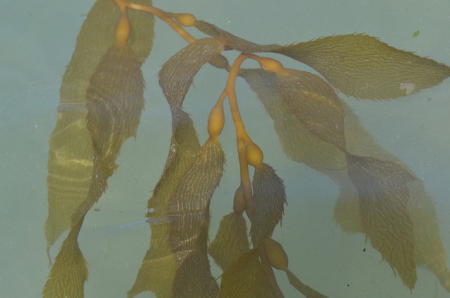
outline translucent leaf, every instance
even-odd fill
[[[308,65],[315,69],[320,73],[334,86],[347,95],[359,98],[378,99],[384,99],[395,98],[408,95],[439,84],[450,75],[450,67],[430,59],[420,57],[412,53],[396,49],[377,39],[363,34],[350,34],[319,38],[306,42],[294,44],[274,50],[273,52],[283,54]]]
[[[153,194],[148,203],[148,207],[151,211],[148,216],[151,218],[158,218],[165,217],[169,200],[173,193],[180,179],[198,153],[200,146],[192,121],[186,113],[180,110],[176,113],[178,116],[178,120],[174,126],[169,153],[163,173],[154,190]],[[177,267],[175,256],[169,246],[169,223],[168,221],[150,226],[151,234],[150,247],[143,260],[134,284],[132,288],[128,291],[128,297],[133,297],[141,292],[148,291],[154,292],[157,297],[172,297],[172,285]]]
[[[344,116],[342,103],[332,87],[320,77],[307,72],[289,69],[280,74],[277,73],[278,91],[280,97],[288,110],[298,122],[313,134],[325,141],[331,143],[345,152],[344,121]]]
[[[225,49],[223,43],[216,39],[206,38],[202,39],[199,39],[186,47],[170,58],[162,67],[159,73],[159,83],[172,110],[181,108],[185,96],[193,81],[195,75],[200,69],[200,68],[210,60],[220,55],[220,53]]]
[[[220,223],[218,231],[208,250],[210,255],[211,255],[216,263],[224,272],[230,264],[235,261],[244,253],[249,250],[249,243],[247,235],[247,226],[243,215],[233,212],[225,216],[224,216]]]
[[[275,74],[267,72],[261,69],[250,69],[246,70],[241,70],[240,74],[257,94],[259,99],[274,122],[275,130],[279,138],[282,149],[289,158],[298,162],[302,162],[320,171],[324,171],[324,169],[340,169],[346,167],[346,161],[345,154],[331,143],[325,142],[314,135],[303,125],[296,119],[280,98],[278,92],[279,87]]]
[[[436,215],[435,206],[435,202],[425,190],[422,182],[417,180],[409,184],[410,194],[410,199],[408,203],[408,209],[413,224],[415,236],[415,253],[416,263],[427,267],[434,272],[444,288],[450,292],[450,271],[447,264],[447,256],[440,236],[439,227],[439,222]]]
[[[412,223],[407,206],[409,198],[409,191],[407,184],[417,179],[395,163],[372,158],[348,155],[349,176],[358,191],[364,232],[371,242],[372,246],[380,252],[382,256],[399,274],[405,285],[412,289],[417,279],[414,247],[415,237]]]
[[[183,261],[177,269],[173,285],[173,297],[186,298],[195,298],[199,297],[212,298],[217,298],[219,293],[219,287],[216,281],[212,276],[210,272],[210,266],[205,248],[205,250],[198,250],[190,252],[189,254],[183,257]]]
[[[64,241],[59,252],[54,265],[51,270],[43,291],[43,298],[66,298],[84,298],[84,284],[88,277],[88,271],[86,261],[82,254],[78,245],[77,238],[82,224],[81,220],[76,226],[71,229],[68,236]]]
[[[54,130],[49,140],[50,149],[49,154],[47,183],[48,189],[48,216],[45,225],[45,234],[47,241],[47,252],[61,234],[70,227],[70,220],[74,211],[84,200],[87,196],[92,176],[94,164],[92,157],[92,142],[85,124],[85,121],[87,113],[84,104],[69,104],[61,103],[58,108],[58,119]]]
[[[257,297],[266,298],[272,298],[271,289],[262,265],[259,259],[257,248],[248,251],[237,260],[230,265],[223,274],[220,289],[220,298],[232,298],[236,297],[245,298],[252,298]]]
[[[153,249],[149,249],[146,254],[132,288],[127,293],[127,297],[130,298],[134,297],[140,293],[146,291],[154,292],[156,297],[161,298],[172,298],[172,286],[176,270],[177,269],[176,256],[171,253],[165,254],[162,249],[157,250]],[[162,241],[161,245],[165,245]]]
[[[216,140],[209,139],[202,147],[190,166],[181,178],[174,192],[169,201],[167,209],[167,216],[171,219],[170,236],[171,249],[175,253],[183,251],[188,251],[197,247],[196,238],[200,234],[205,222],[209,222],[209,202],[216,187],[217,187],[223,172],[223,166],[225,159],[220,143]]]
[[[135,137],[137,128],[139,124],[141,113],[144,107],[143,88],[144,90],[144,81],[140,67],[140,63],[136,59],[131,47],[126,45],[122,47],[113,46],[109,49],[91,78],[90,83],[86,95],[86,105],[88,110],[87,125],[89,131],[92,138],[94,148],[98,156],[101,158],[103,166],[109,170],[111,174],[117,167],[115,160],[118,156],[120,148],[126,139],[132,136]]]
[[[281,221],[286,201],[285,189],[283,182],[269,165],[263,163],[261,167],[257,167],[256,166],[252,184],[253,188],[253,194],[252,199],[253,203],[252,222],[250,233],[253,245],[257,246],[266,238],[271,236],[276,225]]]
[[[221,146],[217,138],[207,140],[200,150],[193,162],[180,179],[178,184],[169,201],[167,209],[167,216],[169,220],[169,245],[177,261],[177,268],[173,285],[173,297],[218,297],[218,287],[215,279],[211,276],[207,252],[207,244],[209,225],[209,206],[210,200],[222,176],[225,159]]]
[[[407,206],[408,213],[412,223],[414,234],[414,249],[415,261],[417,265],[421,264],[426,266],[436,274],[444,288],[450,291],[450,275],[447,266],[447,259],[445,250],[443,247],[439,231],[439,223],[436,216],[435,207],[433,200],[425,189],[424,183],[417,179],[407,183],[409,195]],[[378,145],[369,134],[361,125],[356,115],[353,114],[349,108],[345,105],[346,123],[346,135],[347,147],[353,152],[359,155],[363,155],[375,157],[380,160],[387,160],[400,165],[400,161]],[[344,187],[349,190],[346,193],[341,195],[335,207],[335,219],[343,228],[346,232],[363,231],[361,220],[361,209],[357,191],[353,185],[349,185],[342,175],[342,178],[338,180],[341,187],[341,194]],[[401,167],[412,173],[403,163]],[[384,208],[389,208],[386,204]]]
[[[136,59],[133,50],[127,45],[121,46],[113,45],[107,52],[100,62],[96,70],[91,77],[89,86],[86,93],[86,105],[88,110],[87,121],[87,127],[91,137],[94,150],[94,170],[88,196],[75,212],[72,219],[74,223],[85,214],[100,197],[106,187],[106,180],[117,168],[115,161],[119,154],[122,145],[126,139],[132,136],[136,136],[136,132],[144,105],[143,91],[144,87],[144,80],[140,69],[141,65]]]
[[[240,75],[244,77],[264,105],[269,115],[273,120],[283,150],[290,159],[307,164],[330,178],[340,186],[340,194],[335,207],[335,220],[347,233],[364,232],[362,221],[363,217],[359,193],[349,176],[346,154],[331,144],[323,141],[310,133],[292,116],[278,97],[278,85],[275,75],[259,69],[241,70]],[[399,192],[405,194],[409,192],[406,215],[409,211],[409,217],[413,224],[413,233],[406,231],[409,239],[406,243],[414,237],[413,248],[416,264],[423,264],[433,270],[445,288],[449,288],[450,282],[449,271],[446,265],[447,259],[439,233],[438,223],[434,209],[434,203],[425,190],[422,182],[418,180],[410,181],[406,178],[407,189]],[[400,165],[404,170],[398,169],[400,161],[378,145],[373,138],[361,125],[357,117],[344,102],[343,104],[345,119],[345,142],[348,150],[361,156],[376,158],[380,164],[384,160],[387,165],[392,163],[396,164],[394,172],[385,175],[395,175],[397,170],[403,178],[412,177],[405,165]],[[404,208],[404,204],[395,204],[395,197],[389,195],[389,199],[382,199],[377,202],[373,214],[382,213],[378,216],[381,221],[383,217],[398,212],[403,216],[398,207]],[[382,188],[379,195],[383,197],[389,190],[379,184],[378,179],[370,182]],[[386,237],[386,248],[379,248],[382,252],[396,243]],[[411,248],[405,251],[406,260],[411,259]],[[399,242],[404,241],[405,237],[400,237]],[[385,173],[375,171],[374,175]],[[366,209],[366,215],[373,212]],[[393,204],[390,200],[394,200]]]
[[[174,123],[169,152],[163,173],[160,179],[156,185],[153,194],[148,203],[148,208],[153,209],[152,213],[154,217],[164,216],[165,212],[164,208],[167,207],[170,198],[177,185],[179,180],[192,162],[201,148],[193,122],[189,115],[183,111],[181,110],[176,112],[177,118],[177,122]]]
[[[48,250],[64,231],[70,227],[70,219],[74,211],[85,199],[87,195],[93,171],[93,160],[92,143],[86,125],[87,111],[85,107],[85,96],[89,81],[100,60],[115,41],[115,27],[119,14],[118,7],[113,1],[105,0],[98,0],[92,8],[83,24],[77,39],[77,43],[70,62],[63,77],[60,92],[60,104],[57,109],[58,115],[58,120],[49,141],[50,146],[48,167],[49,171],[47,181],[49,192],[48,196],[49,208],[49,214],[45,226]],[[135,53],[136,59],[142,64],[150,52],[153,38],[153,16],[135,11],[128,11],[128,15],[133,30],[129,39],[129,43]],[[151,0],[139,0],[134,2],[152,6]]]
[[[86,93],[86,105],[88,110],[87,119],[87,126],[91,139],[93,151],[93,171],[87,196],[83,202],[72,215],[72,228],[57,257],[43,293],[58,293],[59,297],[83,297],[83,286],[87,276],[87,270],[85,262],[78,247],[77,239],[84,217],[88,211],[101,196],[107,185],[106,180],[114,171],[117,167],[115,160],[119,153],[121,145],[129,136],[135,136],[136,131],[144,104],[143,94],[144,82],[140,68],[141,64],[136,60],[133,50],[128,45],[120,46],[113,45],[105,54],[92,75]]]

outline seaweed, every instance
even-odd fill
[[[283,181],[272,166],[264,162],[264,149],[257,145],[246,130],[239,108],[235,84],[237,79],[243,79],[254,92],[272,120],[283,151],[290,160],[307,165],[332,179],[340,188],[341,192],[335,207],[335,219],[345,232],[362,232],[411,292],[417,281],[416,267],[421,264],[432,270],[446,290],[450,292],[450,276],[432,201],[422,183],[408,167],[391,156],[382,155],[338,92],[352,97],[377,101],[403,97],[437,85],[450,76],[450,66],[390,46],[374,37],[363,34],[335,35],[287,45],[261,45],[245,40],[187,13],[170,13],[152,6],[152,1],[96,0],[78,35],[76,47],[61,84],[57,123],[50,138],[48,186],[49,213],[45,226],[47,253],[63,232],[70,230],[60,249],[43,290],[43,297],[84,297],[84,284],[88,276],[87,263],[78,244],[78,237],[85,217],[106,190],[109,179],[118,168],[116,161],[125,140],[136,135],[144,105],[144,77],[141,69],[153,46],[154,16],[165,22],[189,44],[165,62],[159,73],[159,83],[170,109],[172,120],[172,134],[166,164],[147,204],[147,216],[151,233],[150,246],[142,261],[136,280],[126,296],[132,297],[149,290],[159,297],[284,297],[273,269],[284,271],[291,285],[306,297],[328,297],[303,283],[288,267],[288,257],[281,244],[271,238],[275,228],[281,223],[288,200]],[[225,154],[219,139],[225,124],[224,105],[227,100],[236,130],[236,142],[240,182],[235,188],[231,213],[223,217],[215,239],[209,245],[210,203],[224,173]],[[197,73],[208,64],[228,73],[228,78],[216,102],[204,102],[211,107],[207,127],[208,139],[201,144],[190,115],[183,111],[184,101]],[[314,68],[320,75],[285,67],[276,59],[265,57],[267,53],[286,56]],[[209,255],[223,271],[220,282],[211,273]],[[196,40],[184,27],[194,27],[207,36]],[[241,66],[245,60],[255,60],[261,68],[246,69]],[[222,53],[235,50],[239,55],[232,64]]]

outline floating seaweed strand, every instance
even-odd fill
[[[144,291],[153,291],[157,297],[283,297],[272,268],[285,271],[291,285],[308,298],[327,297],[302,283],[288,268],[288,258],[281,244],[271,238],[274,229],[282,219],[286,197],[284,184],[273,168],[263,162],[263,151],[248,135],[239,111],[235,87],[236,77],[242,76],[258,96],[273,120],[284,151],[289,158],[321,170],[341,186],[341,191],[353,188],[359,209],[357,215],[360,226],[354,229],[363,232],[409,289],[415,288],[417,264],[425,264],[436,274],[445,288],[450,292],[450,276],[434,213],[422,214],[411,201],[428,200],[420,181],[404,166],[392,160],[354,153],[347,143],[359,135],[352,135],[344,128],[352,114],[337,94],[336,89],[349,96],[379,100],[405,96],[438,84],[450,75],[450,68],[435,61],[393,48],[375,38],[361,34],[333,36],[285,46],[275,45],[260,45],[247,41],[206,22],[198,20],[191,14],[165,12],[152,6],[151,0],[139,0],[139,4],[115,0],[115,8],[108,0],[98,0],[83,25],[74,54],[62,82],[58,122],[50,140],[49,177],[49,216],[46,223],[47,251],[66,228],[71,228],[56,258],[43,291],[44,297],[84,297],[84,284],[88,275],[86,262],[76,242],[85,216],[107,188],[107,179],[118,169],[115,161],[125,140],[136,134],[144,104],[143,92],[144,84],[141,67],[151,49],[153,36],[153,15],[165,22],[190,44],[165,62],[159,74],[159,83],[169,104],[172,115],[172,138],[165,168],[148,203],[149,222],[159,218],[167,218],[150,227],[152,231],[149,249],[143,260],[134,284],[127,294],[130,298]],[[207,247],[210,216],[210,201],[222,177],[225,158],[219,139],[225,123],[223,103],[227,97],[235,128],[241,181],[233,197],[233,211],[222,219],[215,239]],[[201,146],[191,119],[182,109],[183,102],[196,74],[207,62],[230,73],[225,88],[209,114],[207,127],[209,139]],[[306,72],[286,68],[276,60],[255,55],[261,52],[279,53],[314,67],[325,78]],[[91,53],[83,49],[95,38],[95,19],[107,20],[105,39]],[[60,155],[67,152],[73,139],[83,140],[72,152],[77,163],[60,163]],[[220,286],[211,275],[208,253],[223,271]],[[242,52],[231,66],[221,53],[227,49]],[[194,27],[211,37],[196,40],[183,27]],[[430,232],[414,225],[418,217],[429,216]],[[251,70],[240,68],[246,59],[252,59],[260,63],[261,69]],[[252,249],[248,239],[244,211],[251,223],[250,234]],[[326,149],[318,155],[310,154],[309,147]],[[101,13],[118,8],[118,18]],[[249,174],[249,165],[256,169],[251,182]],[[68,128],[66,140],[59,134]],[[112,23],[117,24],[113,33],[110,28]]]

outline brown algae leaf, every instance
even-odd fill
[[[282,54],[309,65],[323,75],[330,83],[344,94],[358,98],[371,99],[389,99],[408,95],[402,87],[404,83],[412,83],[415,87],[415,92],[440,84],[445,79],[450,76],[450,67],[430,59],[421,57],[410,52],[399,50],[373,37],[362,34],[349,34],[324,37],[283,47],[272,51]]]

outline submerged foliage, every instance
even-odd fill
[[[141,68],[152,48],[154,16],[165,21],[190,44],[164,63],[159,73],[159,83],[170,107],[172,118],[172,136],[165,168],[147,204],[151,234],[150,245],[128,297],[150,290],[158,297],[283,297],[272,268],[284,271],[293,287],[309,298],[326,296],[302,283],[288,268],[288,257],[281,244],[270,237],[281,220],[287,199],[283,182],[271,166],[263,162],[263,152],[247,133],[240,115],[234,85],[237,77],[243,78],[257,95],[272,119],[283,150],[289,159],[305,164],[330,177],[341,189],[335,209],[335,219],[346,232],[362,232],[410,290],[416,285],[416,265],[424,265],[433,271],[446,290],[450,291],[450,276],[432,201],[421,182],[410,169],[375,144],[346,104],[339,98],[338,91],[357,98],[380,100],[402,97],[439,84],[450,75],[450,68],[433,60],[393,48],[375,38],[362,34],[331,36],[285,46],[254,44],[188,14],[167,13],[152,6],[151,0],[136,0],[133,4],[120,0],[97,0],[82,26],[73,55],[62,81],[57,123],[50,139],[48,187],[49,214],[45,225],[47,252],[64,231],[70,230],[60,249],[43,290],[43,297],[84,297],[84,284],[88,276],[86,263],[77,241],[85,216],[106,190],[108,178],[117,170],[116,159],[124,142],[136,134],[144,104],[144,79]],[[219,138],[225,123],[223,102],[227,98],[236,128],[241,184],[236,186],[232,212],[222,219],[215,239],[208,245],[211,199],[223,175],[225,158]],[[208,123],[209,139],[201,145],[192,120],[183,110],[183,102],[197,72],[208,63],[230,73],[225,88],[216,103],[212,103]],[[264,52],[279,53],[309,65],[323,76],[286,68],[276,60],[257,55]],[[223,271],[219,283],[210,272],[209,255]],[[241,53],[231,67],[221,52],[232,49]],[[182,27],[194,27],[210,37],[195,40]],[[261,65],[260,69],[242,69],[241,65],[245,59],[253,59]],[[249,165],[255,168],[252,182],[249,175]],[[156,224],[151,224],[153,218],[164,218]],[[251,224],[248,230],[245,216]]]

